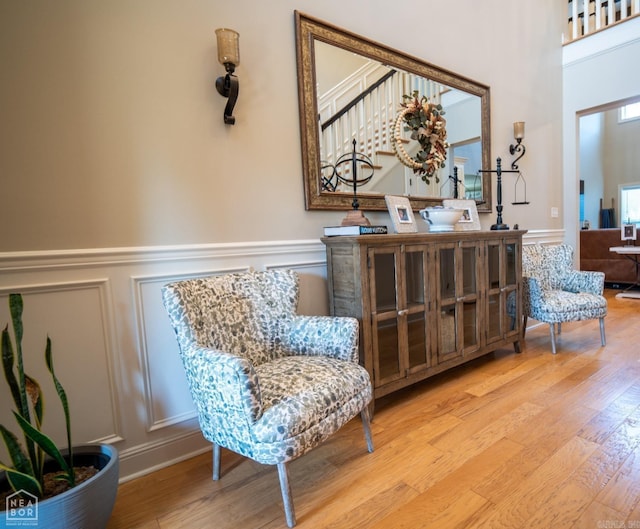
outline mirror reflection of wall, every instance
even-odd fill
[[[450,159],[453,160],[458,168],[458,179],[462,182],[459,191],[459,198],[477,200],[482,200],[482,177],[478,170],[481,165],[481,142],[479,138],[451,144],[451,154]],[[458,160],[465,160],[459,164]]]
[[[579,123],[579,176],[584,193],[580,210],[580,225],[589,224],[592,229],[607,227],[618,227],[629,220],[640,224],[640,148],[640,105],[636,105],[637,115],[632,114],[625,119],[621,114],[623,107],[632,103],[640,103],[640,97],[620,103],[614,104],[601,111],[580,116]],[[613,209],[613,222],[607,222],[606,210]]]

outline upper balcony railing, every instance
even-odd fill
[[[640,15],[640,0],[568,0],[568,30],[565,36],[565,43],[571,42],[588,35],[602,30],[631,18]]]

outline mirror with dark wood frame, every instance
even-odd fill
[[[362,168],[369,180],[356,186],[360,210],[386,210],[385,194],[408,196],[414,210],[440,204],[444,198],[475,199],[479,213],[491,211],[491,181],[480,170],[490,170],[490,90],[487,86],[404,53],[296,11],[295,16],[298,84],[305,204],[307,209],[343,210],[352,208],[353,187],[350,183],[354,150],[372,164],[371,174]],[[420,145],[405,132],[394,136],[403,97],[415,92],[444,107],[448,147],[445,165],[427,182],[401,161],[394,151],[394,141],[412,158]],[[357,178],[362,178],[356,165]]]

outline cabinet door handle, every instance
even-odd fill
[[[403,316],[408,314],[408,309],[398,310],[398,316]]]

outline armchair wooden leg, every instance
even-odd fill
[[[528,317],[526,316],[527,315],[523,316],[522,335],[523,340],[525,337],[526,330]]]
[[[603,317],[599,319],[600,329],[601,341],[601,345],[604,346],[606,345],[605,331],[604,322],[604,317]]]
[[[370,425],[370,417],[368,405],[362,409],[361,414],[361,418],[367,444],[368,452],[371,453],[374,451],[374,447],[372,437]]]
[[[288,527],[293,528],[296,524],[295,515],[289,482],[287,464],[284,462],[277,465],[280,483],[281,492],[283,500],[286,520]]]
[[[555,332],[555,326],[554,322],[549,324],[550,328],[550,332],[552,349],[552,353],[556,355],[556,351]]]
[[[221,450],[220,446],[213,442],[213,480],[220,480],[220,468]]]

